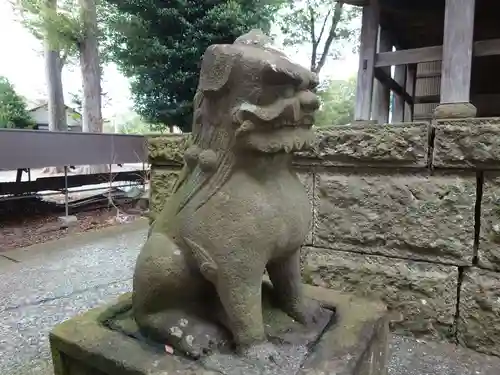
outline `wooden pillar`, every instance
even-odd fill
[[[378,5],[372,0],[371,4],[363,7],[361,35],[360,40],[360,55],[356,93],[355,120],[360,121],[364,121],[371,120],[372,98],[374,83],[374,67],[379,25],[379,18]]]
[[[415,100],[416,77],[417,73],[417,64],[411,64],[407,66],[406,77],[406,90],[412,99]],[[413,121],[414,104],[405,103],[405,108],[404,121],[409,122]]]
[[[380,124],[388,123],[389,119],[390,95],[390,89],[377,80],[375,80],[373,94],[373,120],[376,120]],[[388,31],[380,28],[379,32],[377,53],[384,52],[388,52],[392,51],[392,44],[390,35]],[[379,68],[384,70],[389,78],[391,74],[391,67],[386,67],[384,68]]]
[[[394,97],[392,109],[392,122],[403,122],[404,120],[405,106],[405,102],[402,96],[393,93]],[[406,65],[396,65],[394,73],[394,79],[402,88],[406,88],[406,74],[407,72]]]
[[[435,113],[436,117],[464,117],[475,116],[475,107],[470,104],[471,71],[472,65],[474,20],[475,12],[475,0],[446,0],[446,9],[445,11],[442,68],[440,101],[441,105],[437,108]]]

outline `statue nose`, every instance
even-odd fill
[[[319,109],[320,105],[319,99],[318,98],[316,94],[309,90],[305,91],[303,91],[299,93],[299,100],[301,104],[301,105],[305,110],[312,111]]]

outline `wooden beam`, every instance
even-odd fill
[[[496,104],[500,102],[500,94],[472,94],[470,101],[477,109],[478,116],[483,117],[495,117],[498,113],[498,104]],[[426,95],[426,96],[415,97],[415,104],[439,104],[440,100],[440,95]]]
[[[433,78],[441,77],[441,71],[438,72],[422,73],[417,74],[416,78],[418,79]]]
[[[375,71],[375,75],[376,79],[380,82],[386,87],[397,95],[397,97],[401,98],[402,102],[405,103],[413,104],[413,100],[411,97],[401,85],[401,84],[394,79],[392,79],[390,75],[386,74],[387,73],[378,67]]]
[[[385,52],[377,54],[376,58],[375,67],[382,67],[436,61],[441,61],[443,54],[443,46],[433,46],[414,49],[400,50],[392,52]],[[500,55],[500,39],[493,39],[489,40],[478,41],[474,42],[473,56],[480,57],[496,55]]]
[[[362,24],[360,42],[360,54],[356,92],[355,120],[371,120],[372,98],[374,82],[374,66],[379,26],[379,9],[377,4],[373,3],[363,7]]]
[[[473,56],[479,57],[486,56],[496,55],[500,55],[500,39],[493,39],[489,40],[477,41],[474,43],[473,52]]]
[[[381,67],[410,64],[424,62],[438,61],[442,59],[442,46],[435,46],[431,47],[427,47],[414,49],[401,50],[393,52],[389,52],[381,53],[376,56],[376,60],[375,67]]]
[[[404,120],[405,104],[405,100],[402,95],[396,95],[394,98],[392,110],[392,122],[403,122]],[[406,65],[399,65],[395,67],[394,76],[394,80],[398,86],[402,88],[406,86]],[[406,92],[406,90],[403,91],[409,96]]]
[[[406,79],[406,91],[412,99],[412,103],[405,103],[405,109],[404,122],[408,122],[412,121],[413,117],[414,109],[414,103],[416,84],[417,68],[417,64],[411,64],[407,66]]]
[[[468,103],[470,99],[470,90],[472,63],[473,39],[475,7],[475,0],[446,0],[442,69],[441,86],[440,94],[441,96],[441,103]]]
[[[415,97],[415,104],[435,104],[440,102],[440,95],[422,95],[424,96],[419,96]]]
[[[374,84],[373,99],[373,113],[372,117],[380,124],[386,124],[389,120],[390,98],[390,89],[377,79]],[[382,52],[391,51],[393,45],[391,41],[391,36],[388,30],[380,28],[379,30],[378,47],[378,52]],[[391,71],[390,67],[381,68],[390,78]]]

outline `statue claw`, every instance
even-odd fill
[[[319,302],[315,300],[308,300],[308,301],[296,306],[292,307],[287,312],[290,316],[298,322],[308,327],[315,326],[329,317],[328,309],[327,311]]]

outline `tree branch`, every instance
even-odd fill
[[[312,52],[310,66],[310,67],[313,72],[316,66],[317,52],[318,42],[316,41],[315,24],[316,20],[315,17],[314,10],[310,3],[308,1],[308,7],[310,19],[309,18],[310,24],[310,26],[311,30],[310,30],[312,46]]]
[[[343,7],[343,3],[338,2],[335,4],[334,15],[333,13],[332,23],[329,34],[326,41],[321,58],[314,71],[315,73],[319,73],[322,68],[326,62],[326,59],[332,43],[336,36],[336,31],[342,15]]]
[[[329,9],[327,14],[325,18],[319,35],[317,39],[317,40],[318,45],[321,40],[326,26],[326,25],[329,18],[332,10],[330,9]]]

